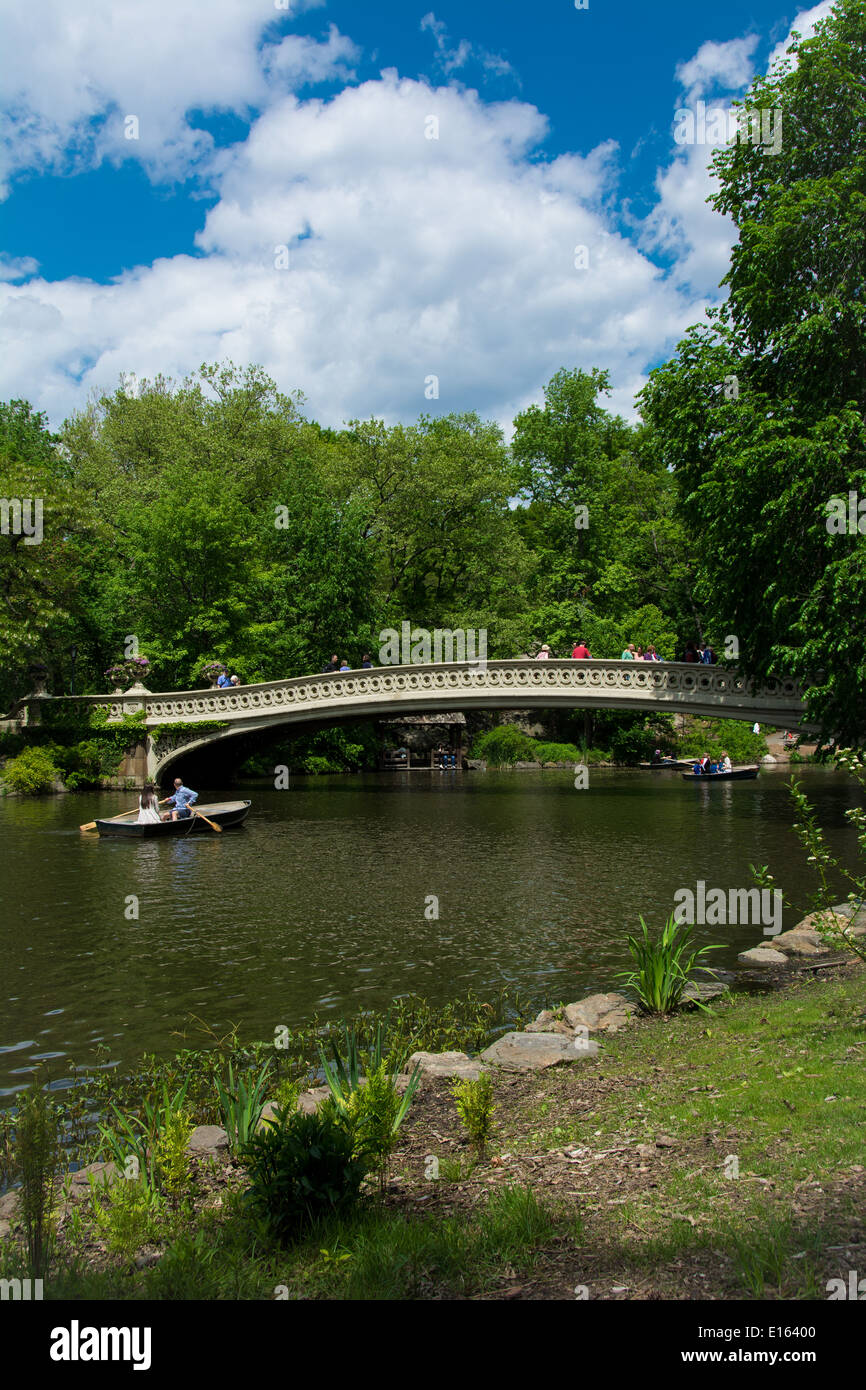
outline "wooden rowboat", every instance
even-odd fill
[[[733,767],[731,771],[712,773],[697,773],[691,772],[682,774],[683,780],[703,783],[707,783],[718,780],[744,780],[757,778],[759,770],[759,765],[742,765]]]
[[[145,823],[139,823],[137,810],[111,818],[96,821],[96,828],[101,836],[136,838],[179,836],[204,832],[214,833],[202,816],[224,828],[239,826],[246,819],[251,804],[249,800],[197,805],[192,810],[202,814],[183,819]]]
[[[637,765],[643,770],[660,771],[682,771],[683,769],[693,767],[693,759],[669,759],[658,762],[641,762]]]

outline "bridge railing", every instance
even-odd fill
[[[32,711],[45,702],[104,708],[112,720],[144,710],[148,726],[181,721],[235,720],[282,714],[297,718],[303,710],[334,711],[356,703],[375,712],[377,707],[418,707],[426,698],[443,710],[452,696],[454,709],[465,703],[520,708],[522,704],[563,704],[637,707],[666,706],[718,708],[736,707],[744,717],[761,716],[766,722],[799,723],[804,712],[799,683],[782,678],[755,685],[736,668],[692,663],[557,659],[546,661],[507,659],[380,667],[310,675],[221,689],[159,692],[132,689],[122,694],[54,697],[32,695],[25,702]]]

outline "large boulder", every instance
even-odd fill
[[[411,1074],[417,1064],[424,1076],[477,1080],[485,1069],[475,1060],[471,1059],[466,1053],[458,1051],[447,1051],[440,1053],[422,1052],[413,1053],[407,1065],[407,1071]]]
[[[799,922],[791,931],[798,933],[811,931],[826,945],[826,940],[821,936],[819,928],[843,931],[849,936],[858,938],[866,935],[866,908],[856,909],[856,904],[846,903],[835,905],[832,910],[824,910],[813,912]]]
[[[520,1071],[544,1069],[562,1062],[571,1062],[595,1055],[598,1051],[598,1044],[579,1037],[575,1040],[558,1033],[547,1033],[511,1032],[502,1036],[481,1054],[481,1061],[509,1070]]]
[[[533,1022],[526,1025],[523,1031],[527,1032],[550,1033],[557,1033],[564,1036],[572,1037],[575,1031],[561,1018],[554,1012],[550,1010],[542,1010]]]
[[[788,965],[790,961],[788,956],[781,952],[765,946],[759,946],[739,953],[737,959],[745,965],[760,968],[768,968]]]
[[[771,948],[790,956],[811,956],[829,954],[829,949],[818,932],[811,929],[794,928],[772,938]]]
[[[194,1128],[187,1145],[187,1150],[191,1153],[198,1156],[212,1156],[225,1153],[229,1147],[228,1135],[224,1129],[215,1125],[205,1125]]]
[[[590,1032],[615,1032],[624,1027],[630,1022],[636,1011],[636,1006],[619,993],[599,993],[588,997],[581,1001],[566,1005],[563,1011],[564,1019],[573,1032],[580,1028],[588,1028]]]

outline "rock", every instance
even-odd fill
[[[419,1052],[412,1054],[407,1065],[407,1070],[410,1074],[417,1064],[420,1068],[422,1075],[477,1080],[485,1069],[477,1061],[470,1059],[466,1053],[458,1051],[446,1051],[441,1053]]]
[[[325,1086],[310,1089],[300,1094],[298,1098],[297,1109],[306,1114],[313,1114],[331,1095],[330,1088]]]
[[[773,755],[768,753],[761,757],[761,763],[767,765],[774,764],[779,760]]]
[[[481,1054],[481,1061],[512,1070],[518,1071],[543,1069],[561,1062],[580,1060],[598,1053],[598,1043],[580,1040],[582,1046],[578,1049],[570,1038],[557,1033],[544,1033],[510,1032],[499,1038]]]
[[[737,960],[745,964],[760,967],[770,967],[781,966],[789,964],[789,958],[781,952],[765,946],[759,946],[738,954]]]
[[[808,956],[829,954],[829,949],[817,932],[809,929],[804,930],[792,929],[772,938],[772,948],[791,956]]]
[[[573,1037],[574,1031],[561,1019],[557,1018],[555,1013],[549,1010],[543,1010],[532,1023],[525,1026],[524,1032],[557,1033],[569,1037]]]
[[[542,764],[538,761],[517,761],[513,764],[515,770],[539,770],[542,768]]]
[[[573,1032],[580,1027],[588,1028],[592,1032],[614,1032],[626,1026],[634,1015],[636,1007],[619,993],[600,993],[588,997],[581,1001],[567,1005],[563,1011],[564,1019]]]
[[[223,1153],[227,1151],[229,1146],[228,1135],[223,1128],[213,1125],[197,1126],[193,1131],[187,1145],[187,1151],[198,1155]]]
[[[487,764],[486,760],[478,759],[467,759],[467,770],[486,771],[487,769]]]
[[[727,991],[728,985],[719,981],[698,981],[692,980],[685,986],[681,998],[681,1003],[702,1003],[719,996]]]
[[[656,1156],[656,1146],[649,1144],[643,1143],[637,1145],[636,1151],[639,1156],[644,1159]]]
[[[670,1136],[662,1135],[656,1139],[655,1144],[656,1148],[671,1148],[675,1146],[675,1141]]]
[[[825,924],[833,928],[843,929],[850,925],[851,913],[841,909],[849,905],[841,905],[829,910],[817,911],[808,915],[795,925],[791,930],[797,933],[810,931],[814,933],[820,938],[819,925]]]
[[[8,1238],[11,1231],[11,1225],[9,1220],[0,1219],[0,1240]]]
[[[0,1218],[7,1219],[17,1216],[20,1205],[20,1190],[15,1190],[9,1191],[0,1198]]]
[[[75,1197],[89,1191],[91,1177],[107,1186],[112,1184],[120,1179],[122,1175],[115,1162],[94,1162],[83,1167],[71,1174],[70,1196]]]

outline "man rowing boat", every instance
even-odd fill
[[[180,778],[175,778],[174,783],[174,794],[161,800],[160,804],[172,803],[173,808],[170,812],[166,812],[162,817],[163,821],[184,819],[189,818],[192,813],[191,808],[198,799],[198,793],[184,786]]]

